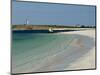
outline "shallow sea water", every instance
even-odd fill
[[[19,70],[19,72],[24,68],[28,68],[24,70],[26,71],[28,69],[32,68],[36,68],[38,64],[41,64],[46,57],[47,59],[47,57],[56,55],[59,52],[66,51],[66,52],[71,49],[67,48],[69,47],[70,43],[74,42],[72,41],[78,38],[80,39],[80,38],[84,36],[76,35],[63,34],[47,33],[42,33],[44,34],[40,33],[36,34],[32,33],[16,33],[12,35],[12,66],[13,72],[18,72]],[[61,65],[63,65],[62,63]]]

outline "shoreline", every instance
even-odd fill
[[[25,72],[23,73],[27,72],[26,73],[31,71],[32,72],[37,72],[52,71],[66,70],[70,70],[83,69],[88,69],[95,68],[95,47],[92,46],[95,46],[95,29],[91,29],[91,30],[78,31],[70,32],[63,32],[55,33],[53,34],[58,34],[60,36],[59,34],[65,34],[67,37],[67,33],[69,35],[76,35],[80,36],[73,39],[73,40],[68,47],[68,49],[69,51],[62,50],[60,53],[59,50],[56,54],[45,57],[41,63],[37,65],[37,63],[34,68],[32,67],[31,67],[28,69],[20,69],[18,72],[17,70],[13,73],[20,73]]]
[[[88,30],[93,29],[95,28],[54,28],[52,29],[34,29],[30,30],[26,29],[15,29],[11,31],[14,33],[59,33],[66,32],[79,31]]]
[[[86,51],[85,55],[82,56],[77,59],[76,61],[72,62],[70,62],[74,60],[72,57],[73,57],[75,56],[70,57],[67,59],[66,56],[67,56],[65,51],[60,52],[59,51],[57,55],[51,56],[46,59],[50,58],[49,59],[48,62],[43,64],[42,63],[40,68],[39,66],[38,68],[34,70],[34,72],[37,71],[35,72],[49,71],[54,71],[65,70],[69,70],[84,69],[91,69],[95,68],[95,47],[91,48],[93,49],[87,50]],[[56,34],[67,34],[78,35],[87,36],[93,39],[94,39],[93,41],[95,41],[95,34],[95,29],[90,30],[79,31],[69,32],[61,32]],[[76,44],[76,43],[78,40],[77,41],[75,40],[74,39],[75,42],[74,43],[72,42],[71,44]],[[68,63],[65,61],[69,60],[70,64],[65,64]],[[66,68],[64,68],[61,66],[65,66],[66,65]],[[75,50],[77,51],[81,51],[81,49],[79,50]],[[47,69],[46,66],[44,65],[48,65]],[[71,58],[73,59],[72,60],[68,59]],[[53,65],[51,64],[55,63],[55,65]],[[85,41],[87,40],[83,40],[81,41]],[[78,56],[75,55],[76,58]],[[82,44],[84,45],[87,43]],[[74,48],[69,49],[71,50]],[[61,59],[61,60],[58,59],[62,58]],[[62,63],[59,63],[60,62]]]
[[[97,67],[95,65],[96,64],[96,61],[95,61],[95,46],[90,51],[84,55],[84,57],[82,57],[75,62],[70,64],[70,67],[67,68],[65,69],[66,71],[67,69],[70,70],[70,69],[95,69]],[[69,33],[69,34],[73,34],[74,33],[75,34],[85,35],[85,36],[88,36],[94,39],[95,42],[95,38],[96,36],[95,36],[95,29],[92,30],[81,31],[79,32],[77,31],[77,33],[75,33],[73,32],[73,33]],[[81,33],[80,32],[81,32]],[[86,32],[87,32],[87,33]],[[66,33],[65,33],[66,34]],[[91,63],[92,62],[92,63]]]

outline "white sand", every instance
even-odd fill
[[[95,47],[94,47],[85,55],[84,56],[86,57],[82,57],[75,62],[70,64],[70,66],[65,69],[66,71],[66,69],[70,70],[75,69],[91,69],[95,68]],[[66,34],[78,34],[88,36],[94,39],[95,42],[95,29],[93,29],[91,30],[79,31],[75,32],[63,33]]]
[[[34,65],[34,67],[29,67],[29,69],[27,65],[27,69],[25,68],[14,71],[17,73],[23,73],[32,72],[36,72],[51,71],[56,71],[65,70],[69,70],[84,69],[88,69],[95,68],[95,33],[95,29],[90,29],[88,30],[78,31],[66,32],[56,33],[59,34],[66,34],[67,37],[67,34],[72,34],[76,35],[87,36],[91,39],[92,37],[93,44],[90,43],[92,42],[87,40],[89,39],[85,38],[84,40],[84,37],[79,39],[75,38],[76,39],[72,41],[74,42],[70,43],[70,45],[68,47],[68,51],[66,50],[64,50],[60,52],[58,51],[56,54],[48,56],[43,59],[40,64]],[[90,46],[91,46],[93,47],[90,48]],[[89,47],[89,50],[88,48]]]
[[[65,70],[69,70],[84,69],[94,69],[95,67],[95,31],[94,29],[90,29],[90,30],[79,31],[69,32],[62,32],[59,34],[71,34],[80,35],[87,36],[93,39],[94,43],[94,45],[90,45],[92,44],[87,41],[89,40],[81,40],[80,39],[80,43],[77,43],[79,40],[76,39],[70,44],[69,49],[70,51],[69,52],[67,51],[58,52],[58,53],[52,56],[48,56],[44,61],[45,62],[40,65],[39,66],[38,68],[34,70],[34,72],[37,71],[35,72],[50,71],[56,71]],[[91,44],[88,46],[92,46],[92,49],[90,50],[87,49],[86,51],[85,48],[81,48],[82,44],[84,46],[89,45],[87,44]],[[85,44],[87,43],[82,43],[82,41],[85,41],[89,43]],[[85,54],[83,53],[86,52]],[[85,51],[82,51],[83,50]],[[80,56],[82,57],[79,57]]]

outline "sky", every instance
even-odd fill
[[[94,27],[95,23],[95,6],[89,6],[81,5],[77,5],[61,4],[57,4],[45,3],[29,2],[22,2],[18,1],[20,2],[13,1],[12,4],[12,25],[19,24],[25,24],[26,20],[26,18],[29,22],[29,24],[36,25],[78,25],[76,24],[83,25],[91,25],[89,26],[93,25]]]

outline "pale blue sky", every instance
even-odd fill
[[[38,25],[48,25],[52,24],[53,25],[74,25],[78,24],[83,25],[95,25],[95,6],[89,6],[81,5],[83,6],[78,5],[58,4],[41,3],[29,2],[19,2],[13,1],[12,4],[12,24],[25,24],[26,19],[30,20],[29,21],[29,24]]]

